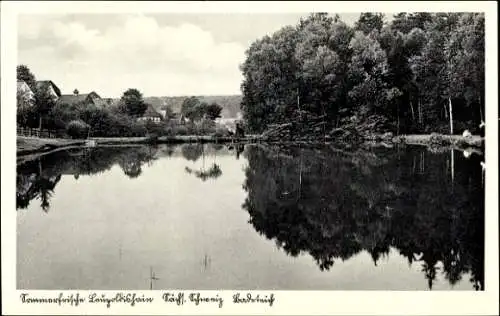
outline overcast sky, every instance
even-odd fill
[[[284,26],[297,23],[300,17],[308,14],[289,13],[285,14],[213,14],[101,15],[97,14],[35,15],[20,15],[18,22],[18,64],[26,64],[39,80],[53,80],[65,94],[70,93],[76,88],[83,94],[94,90],[102,97],[118,97],[128,88],[138,88],[146,96],[158,96],[240,94],[240,85],[242,78],[239,66],[244,60],[244,52],[251,42]],[[339,15],[346,23],[353,24],[360,14],[348,13]]]

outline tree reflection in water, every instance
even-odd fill
[[[17,166],[17,170],[16,209],[23,209],[27,208],[33,199],[40,199],[42,209],[47,212],[50,207],[50,199],[57,184],[63,175],[73,175],[76,180],[82,175],[93,175],[102,173],[110,169],[113,165],[118,164],[127,176],[134,178],[140,175],[144,164],[149,163],[155,159],[156,148],[143,146],[136,147],[96,148],[91,148],[63,151],[41,157],[35,160],[23,163]]]
[[[222,175],[222,172],[218,164],[212,164],[212,166],[207,170],[194,170],[188,167],[185,167],[185,171],[190,174],[194,174],[195,176],[203,181],[205,181],[210,178],[216,179],[217,178]]]
[[[195,170],[189,167],[185,166],[185,172],[189,174],[194,174],[195,176],[203,181],[210,179],[216,179],[222,175],[222,171],[220,167],[216,162],[217,158],[217,152],[225,148],[223,145],[217,144],[212,145],[210,149],[213,153],[213,162],[207,170],[205,167],[205,144],[197,144],[195,145],[184,145],[182,148],[182,153],[184,157],[188,160],[197,161],[201,155],[202,159],[202,166],[200,170]]]
[[[329,270],[337,260],[347,260],[362,251],[368,251],[375,264],[394,249],[407,259],[409,264],[418,264],[431,290],[437,275],[442,274],[452,284],[457,284],[467,272],[475,290],[484,290],[484,191],[481,164],[482,158],[475,154],[465,156],[446,152],[434,153],[414,147],[354,152],[342,152],[329,148],[313,149],[284,147],[280,149],[258,146],[236,147],[236,159],[242,152],[248,160],[243,188],[248,192],[243,207],[250,215],[250,222],[257,232],[272,240],[289,255],[296,256],[302,253],[310,253],[321,270]],[[140,146],[62,151],[17,166],[16,209],[26,209],[34,198],[39,200],[43,211],[49,211],[51,197],[62,175],[81,176],[90,176],[104,172],[116,164],[131,178],[140,176],[145,164],[151,163],[159,155],[172,156],[175,148],[157,149],[153,147]],[[206,155],[204,146],[197,144],[182,147],[180,151],[185,158],[193,162],[203,157],[202,170],[185,169],[203,180],[220,177],[222,171],[217,161],[217,153],[225,147],[215,146],[213,154]],[[210,161],[206,170],[205,159]]]
[[[289,255],[296,256],[303,252],[310,253],[321,270],[328,270],[337,259],[346,260],[364,250],[370,253],[375,265],[380,257],[388,255],[390,248],[396,249],[407,258],[410,265],[419,262],[431,290],[441,261],[445,278],[452,284],[456,284],[465,273],[471,273],[473,286],[477,290],[484,290],[484,190],[481,184],[482,178],[480,162],[481,157],[473,156],[467,159],[448,153],[432,153],[420,148],[363,151],[347,153],[332,149],[269,148],[261,146],[250,146],[245,149],[248,160],[244,189],[249,193],[242,207],[250,213],[250,222],[259,233],[272,240]]]
[[[150,147],[138,147],[141,149],[132,150],[128,152],[124,155],[120,155],[118,159],[118,163],[121,168],[126,175],[132,179],[140,176],[142,172],[142,165],[149,163],[154,159],[154,153]]]
[[[183,157],[187,160],[195,162],[203,155],[204,149],[204,145],[202,144],[196,143],[198,144],[189,144],[183,145],[181,150],[182,152]]]

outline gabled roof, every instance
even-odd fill
[[[51,85],[57,96],[59,97],[61,96],[61,92],[59,88],[50,80],[44,80],[40,81],[36,81],[36,87],[39,88],[43,86]]]
[[[19,89],[23,87],[24,86],[26,86],[31,92],[31,90],[25,81],[21,80],[17,80],[17,88]]]
[[[59,99],[58,98],[58,103],[72,105],[84,102],[87,100],[90,95],[94,95],[100,98],[95,92],[90,92],[92,93],[84,94],[73,94],[61,95]],[[102,104],[98,104],[96,105],[100,105]]]
[[[151,104],[148,104],[148,106],[146,110],[143,115],[143,117],[158,117],[162,118],[162,115],[155,110]]]
[[[79,94],[77,95],[73,94],[69,94],[67,95],[61,95],[58,101],[58,103],[63,103],[71,105],[86,101],[89,94]]]

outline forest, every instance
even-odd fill
[[[315,13],[301,19],[295,26],[286,26],[253,42],[246,52],[246,58],[241,67],[244,79],[241,88],[243,94],[241,108],[248,127],[253,132],[264,132],[271,126],[310,117],[323,121],[323,132],[354,123],[377,122],[373,132],[391,132],[395,134],[427,134],[431,133],[460,134],[466,129],[475,134],[479,134],[484,123],[485,41],[484,13],[398,13],[390,19],[380,13],[362,13],[352,27],[342,21],[338,15],[331,16],[325,13]]]

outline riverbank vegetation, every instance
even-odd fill
[[[354,26],[347,25],[337,16],[315,13],[299,21],[297,25],[284,27],[275,33],[257,40],[246,50],[246,58],[241,67],[243,74],[241,109],[247,132],[261,135],[265,141],[334,141],[353,144],[379,139],[400,143],[408,139],[399,135],[426,135],[453,146],[455,139],[438,136],[443,134],[460,135],[467,129],[474,135],[482,135],[484,128],[484,13],[399,13],[387,23],[383,14],[362,13]],[[66,135],[76,138],[97,137],[164,137],[194,135],[225,137],[232,135],[228,128],[214,123],[223,110],[219,104],[202,101],[197,97],[184,98],[178,114],[169,105],[164,106],[164,119],[158,122],[140,119],[149,105],[138,89],[127,89],[117,103],[106,107],[83,103],[67,104],[54,101],[43,87],[37,87],[35,77],[25,65],[19,65],[17,78],[27,83],[34,93],[32,102],[18,93],[18,126],[66,131]],[[468,145],[483,144],[483,140],[469,138],[458,141]]]
[[[480,125],[484,120],[484,13],[398,13],[386,24],[383,14],[363,13],[352,28],[338,17],[316,12],[293,26],[287,26],[272,34],[254,41],[246,52],[246,59],[241,67],[244,77],[242,107],[243,115],[249,129],[255,132],[272,134],[277,128],[281,128],[281,133],[274,133],[277,138],[312,135],[318,138],[326,136],[351,139],[356,135],[366,135],[389,132],[395,134],[461,134],[466,128],[474,134],[481,134]]]

